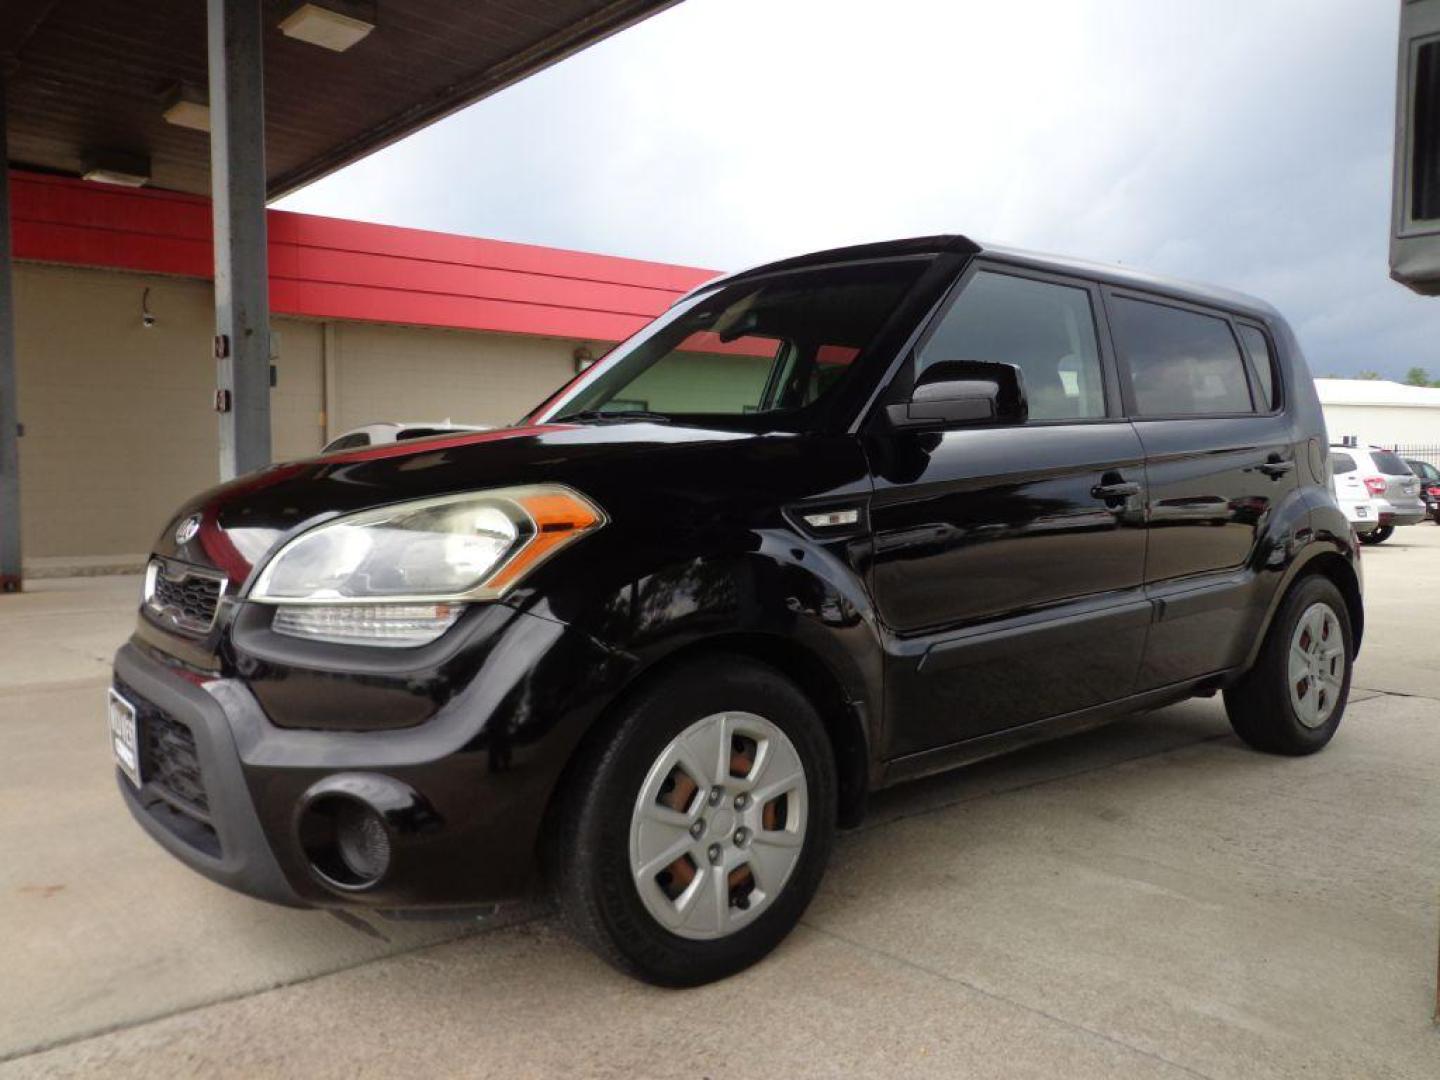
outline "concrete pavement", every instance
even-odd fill
[[[1217,701],[1198,701],[879,796],[867,826],[842,838],[827,881],[799,931],[767,962],[728,982],[688,992],[661,992],[621,978],[569,941],[547,916],[478,934],[442,924],[379,924],[382,941],[321,914],[274,909],[213,887],[164,855],[127,818],[114,792],[101,713],[105,656],[127,631],[134,579],[39,582],[35,593],[0,604],[0,992],[0,1075],[550,1075],[1405,1076],[1440,1076],[1440,1035],[1432,1025],[1440,912],[1440,646],[1440,527],[1411,527],[1365,555],[1370,626],[1347,721],[1326,753],[1297,761],[1252,754],[1232,738]]]

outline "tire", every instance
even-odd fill
[[[1338,588],[1326,577],[1311,574],[1296,582],[1279,607],[1254,667],[1223,694],[1227,713],[1235,733],[1253,748],[1266,752],[1295,756],[1314,753],[1329,743],[1340,723],[1348,700],[1353,665],[1354,647],[1348,609]],[[1315,664],[1307,669],[1297,658],[1302,654]],[[1312,672],[1322,672],[1318,680]]]
[[[546,860],[559,908],[572,934],[621,971],[661,986],[693,986],[724,978],[757,962],[778,945],[799,920],[819,885],[833,846],[837,803],[835,762],[828,736],[815,707],[795,685],[768,665],[740,656],[715,654],[686,662],[641,689],[589,746],[594,759],[571,771]],[[679,849],[674,862],[658,863]]]
[[[1362,544],[1376,545],[1385,542],[1394,532],[1394,526],[1381,526],[1366,534],[1361,534],[1359,538]]]

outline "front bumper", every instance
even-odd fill
[[[118,690],[137,707],[140,724],[153,722],[157,712],[185,725],[192,734],[207,797],[209,822],[176,808],[157,780],[148,780],[139,791],[117,768],[120,791],[132,815],[157,842],[186,864],[220,884],[270,902],[290,906],[306,906],[285,877],[264,834],[245,783],[230,723],[222,705],[204,689],[127,643],[118,652],[113,663]]]
[[[116,689],[137,707],[145,785],[138,791],[117,771],[124,801],[145,830],[178,859],[220,884],[261,899],[290,906],[401,909],[463,907],[522,895],[534,884],[538,841],[552,791],[575,746],[606,699],[602,685],[616,672],[614,659],[591,639],[553,620],[503,609],[484,616],[472,643],[473,674],[423,724],[398,730],[317,730],[275,725],[245,678],[196,676],[137,637],[120,649],[115,658]],[[364,888],[344,887],[314,866],[302,837],[302,819],[312,800],[336,792],[409,792],[409,800],[377,799],[393,854],[387,873]],[[152,729],[193,735],[193,756],[179,770],[147,761]],[[381,713],[392,698],[371,674],[328,673],[336,688],[363,703],[367,686]],[[177,799],[173,779],[198,773],[197,789]]]

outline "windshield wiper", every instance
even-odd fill
[[[670,423],[672,418],[665,414],[643,410],[596,410],[583,410],[553,418],[553,423],[578,422],[592,422],[645,420],[661,423]]]

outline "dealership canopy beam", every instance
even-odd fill
[[[677,0],[403,0],[316,0],[261,0],[265,91],[267,188],[272,199],[313,181],[653,14]],[[152,186],[209,195],[210,156],[205,132],[165,118],[176,100],[202,100],[208,82],[206,4],[183,0],[5,0],[0,3],[0,66],[11,69],[9,158],[16,165],[79,176],[106,154],[147,163]],[[374,28],[343,52],[288,35],[283,26],[305,5],[373,21]]]

